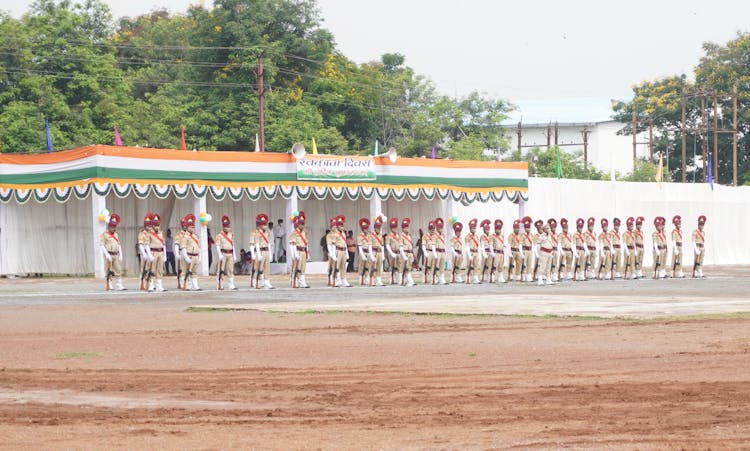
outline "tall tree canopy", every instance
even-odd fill
[[[19,20],[0,15],[0,152],[35,152],[44,148],[44,117],[49,119],[56,149],[112,142],[113,127],[118,126],[125,144],[158,147],[178,147],[180,127],[185,128],[190,148],[225,150],[253,150],[258,129],[258,60],[263,58],[267,151],[287,151],[294,142],[308,142],[314,137],[322,153],[370,153],[376,139],[383,148],[394,146],[403,156],[427,156],[436,146],[441,156],[476,155],[504,143],[503,130],[498,126],[512,108],[507,102],[483,97],[478,92],[459,99],[437,94],[433,84],[407,66],[405,55],[385,52],[379,60],[357,65],[336,49],[333,35],[321,26],[320,12],[315,0],[215,0],[212,9],[192,5],[185,14],[172,15],[162,10],[113,22],[108,7],[99,0],[74,3],[69,0],[37,0]]]

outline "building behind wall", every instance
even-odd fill
[[[633,169],[633,140],[631,135],[618,135],[618,132],[628,125],[614,120],[600,122],[580,122],[521,124],[521,144],[523,153],[534,147],[544,148],[555,145],[555,126],[557,126],[557,143],[563,151],[571,154],[584,153],[584,132],[588,134],[586,150],[588,164],[593,165],[596,169],[608,173],[613,170],[622,174],[630,173]],[[648,131],[636,134],[636,152],[637,158],[649,158]],[[518,149],[518,124],[507,124],[506,127],[510,145],[510,150],[503,153],[506,155]]]

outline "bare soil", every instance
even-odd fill
[[[750,443],[750,320],[747,316],[682,320],[632,321],[519,318],[496,316],[419,315],[350,313],[287,314],[252,311],[186,311],[186,306],[144,302],[130,304],[12,305],[0,309],[0,449],[128,449],[139,448],[194,449],[256,448],[261,449],[491,449],[495,448],[674,449],[748,449]]]

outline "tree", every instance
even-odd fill
[[[509,161],[525,161],[529,163],[529,172],[531,176],[546,177],[553,178],[557,177],[557,160],[559,155],[562,171],[562,178],[600,180],[605,180],[608,178],[606,174],[590,166],[585,167],[583,163],[582,153],[569,154],[561,150],[557,147],[552,146],[548,149],[542,149],[538,147],[534,147],[530,149],[523,155],[520,150],[514,151],[510,156]]]
[[[651,182],[655,181],[657,165],[648,161],[637,160],[633,171],[621,177],[618,177],[618,180],[636,182]]]

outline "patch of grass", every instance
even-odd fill
[[[189,307],[184,311],[193,313],[212,312],[225,312],[238,310],[240,309],[236,309],[221,307]]]
[[[473,353],[469,353],[468,356],[471,357],[476,357],[477,355],[476,353],[472,352]]]
[[[65,359],[74,358],[96,358],[101,357],[101,354],[97,352],[68,352],[66,353],[62,353],[57,356],[57,358]]]

